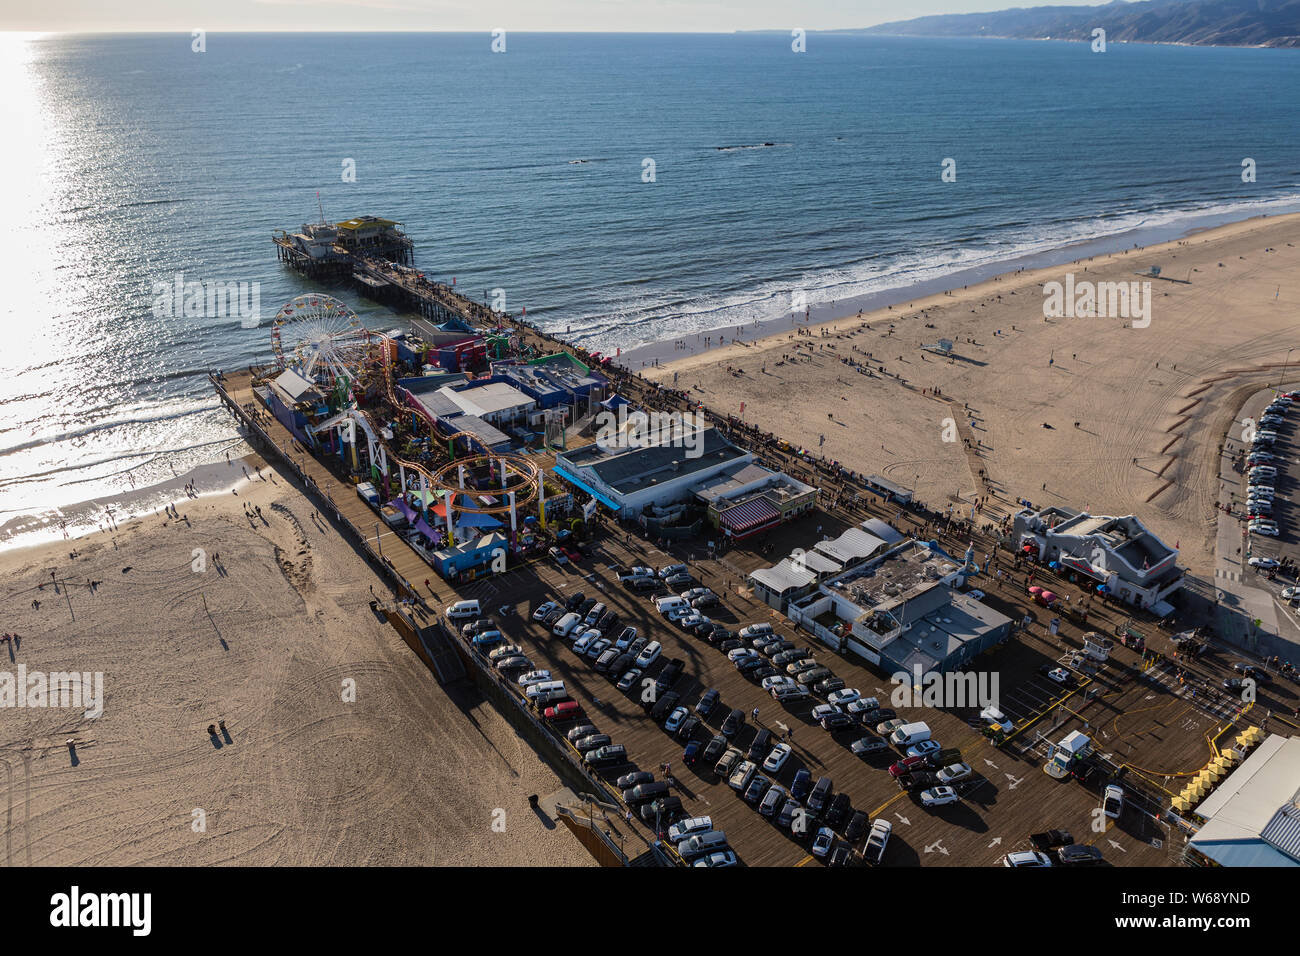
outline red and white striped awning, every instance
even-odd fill
[[[779,524],[782,512],[763,498],[758,498],[748,502],[734,506],[719,514],[720,525],[731,533],[733,538],[740,538]]]

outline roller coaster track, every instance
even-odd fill
[[[388,457],[406,470],[421,476],[431,489],[444,492],[448,503],[452,502],[455,495],[467,495],[468,491],[449,475],[452,470],[487,463],[494,469],[493,474],[509,473],[513,479],[490,493],[508,499],[503,504],[489,505],[470,497],[471,505],[456,506],[456,510],[479,514],[509,514],[513,508],[508,498],[513,491],[515,509],[528,505],[537,497],[540,471],[537,465],[523,455],[493,452],[478,434],[468,431],[458,431],[446,436],[440,432],[435,418],[409,396],[409,392],[394,382],[392,356],[396,351],[396,345],[390,337],[381,333],[373,333],[380,342],[381,354],[379,368],[386,397],[394,410],[411,412],[424,424],[430,440],[454,442],[458,439],[464,439],[482,449],[481,453],[449,462],[433,470],[423,464],[403,458],[389,444]],[[376,435],[382,440],[383,423],[377,421],[370,409],[358,407]]]

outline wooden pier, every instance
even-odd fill
[[[415,313],[436,324],[457,320],[472,324],[477,323],[499,324],[508,317],[464,296],[451,285],[429,279],[413,267],[414,245],[411,239],[395,227],[395,222],[374,241],[349,241],[341,231],[338,241],[316,256],[304,250],[314,239],[303,233],[291,234],[283,230],[273,233],[272,238],[280,261],[301,274],[317,280],[350,282],[360,293],[371,299]],[[330,224],[320,223],[309,228],[331,230]]]

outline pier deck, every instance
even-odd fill
[[[962,715],[930,709],[900,710],[901,717],[926,720],[945,747],[958,749],[977,772],[961,803],[931,812],[900,791],[886,772],[890,753],[862,762],[846,748],[858,732],[830,735],[808,719],[809,707],[786,709],[737,672],[720,652],[662,620],[647,600],[618,586],[616,569],[636,563],[662,564],[687,559],[700,579],[723,595],[725,606],[709,613],[732,628],[764,619],[801,647],[813,644],[808,634],[796,632],[788,620],[752,598],[744,575],[770,560],[756,551],[736,549],[713,561],[680,550],[661,551],[635,536],[605,534],[579,565],[562,569],[542,560],[457,588],[438,578],[416,552],[384,526],[344,480],[299,448],[284,427],[262,409],[252,392],[252,376],[247,372],[228,375],[222,383],[231,403],[251,406],[258,425],[293,468],[363,540],[364,547],[390,571],[399,597],[417,597],[412,613],[417,622],[434,623],[436,607],[460,598],[478,598],[488,613],[509,604],[514,612],[496,616],[510,641],[520,644],[536,665],[550,668],[584,707],[591,722],[627,747],[632,763],[600,773],[612,793],[614,778],[637,767],[657,773],[660,763],[671,762],[679,796],[691,814],[711,814],[747,865],[808,865],[814,863],[804,844],[773,826],[703,765],[688,769],[681,764],[681,745],[645,715],[638,700],[621,692],[530,617],[540,602],[580,590],[609,604],[631,625],[664,645],[662,661],[679,656],[688,666],[676,689],[691,706],[706,687],[718,687],[723,703],[697,739],[708,740],[730,707],[760,710],[758,725],[777,731],[794,728],[794,756],[776,778],[786,788],[799,767],[830,776],[851,797],[853,809],[892,819],[896,828],[887,859],[889,865],[995,865],[1005,852],[1026,846],[1030,832],[1055,827],[1069,828],[1080,842],[1096,842],[1114,864],[1175,864],[1182,839],[1135,810],[1100,835],[1090,829],[1098,794],[1078,781],[1055,781],[1041,771],[1042,744],[1032,732],[1002,748],[993,747]],[[1097,679],[1102,692],[1090,701],[1053,694],[1038,675],[1039,667],[1082,645],[1081,630],[1067,624],[1055,638],[1038,628],[997,653],[1004,694],[1012,687],[1027,706],[1041,706],[1043,735],[1055,741],[1076,726],[1098,734],[1098,747],[1141,766],[1174,773],[1194,770],[1209,756],[1205,735],[1214,723],[1167,687],[1134,678],[1137,656],[1123,648]],[[816,646],[816,655],[849,684],[886,702],[893,685],[857,661]],[[775,532],[778,548],[802,542],[818,522],[833,531],[848,523],[844,516],[818,511]],[[1009,587],[987,597],[997,609],[1018,617],[1028,605],[1027,596]],[[1105,608],[1090,625],[1109,630],[1122,616]],[[746,749],[755,731],[752,719],[735,741]],[[642,847],[649,836],[637,820],[633,828]]]

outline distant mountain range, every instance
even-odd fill
[[[1102,6],[1067,6],[1020,8],[987,13],[937,15],[883,24],[853,32],[889,35],[947,37],[989,37],[1037,39],[1091,40],[1094,28],[1105,29],[1107,42],[1135,42],[1229,46],[1300,47],[1300,0],[1146,0],[1142,2],[1116,1]]]

